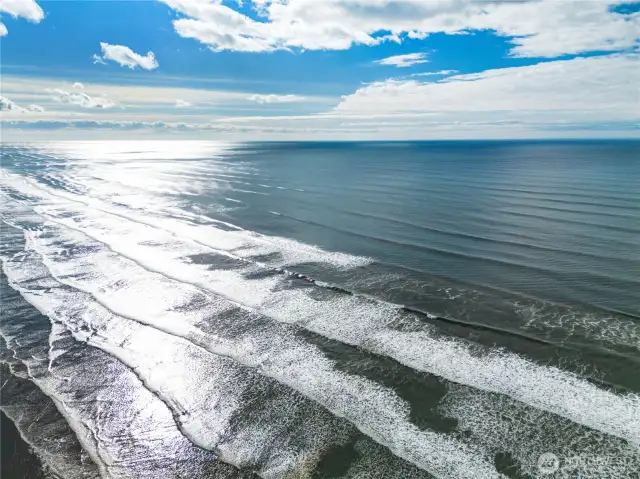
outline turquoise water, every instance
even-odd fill
[[[82,142],[3,145],[1,182],[3,234],[2,316],[3,410],[49,469],[64,477],[245,477],[597,477],[632,477],[640,467],[640,383],[637,377],[640,355],[640,143],[631,141],[315,143]],[[558,459],[549,475],[539,461],[546,453]],[[51,423],[42,424],[39,408],[50,411]]]

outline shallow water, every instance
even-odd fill
[[[640,143],[627,141],[549,142],[311,143],[115,142],[4,144],[0,182],[2,201],[2,316],[3,410],[49,471],[63,477],[538,477],[633,477],[640,468],[640,287]],[[539,460],[557,457],[549,475]]]

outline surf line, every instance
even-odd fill
[[[454,318],[436,315],[420,309],[400,304],[391,303],[391,305],[400,311],[418,316],[431,321],[439,321],[464,327],[484,331],[488,331],[509,336],[513,336],[543,345],[550,345],[547,341],[534,336],[504,329],[476,323],[472,323]],[[280,274],[293,278],[299,279],[326,289],[335,291],[339,293],[351,296],[358,296],[375,301],[381,301],[378,299],[364,294],[360,294],[338,286],[319,281],[310,276],[292,271],[282,268],[275,267],[269,269]],[[245,261],[251,262],[249,259]]]

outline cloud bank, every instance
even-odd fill
[[[638,89],[640,82],[640,53],[625,53],[549,61],[526,66],[487,70],[472,74],[458,74],[448,71],[424,72],[425,77],[411,76],[368,84],[319,108],[313,106],[317,98],[294,95],[260,94],[202,89],[129,85],[86,84],[87,91],[73,88],[71,82],[53,90],[51,80],[3,77],[3,91],[20,104],[3,102],[3,128],[8,132],[40,129],[49,132],[57,129],[69,131],[67,138],[72,138],[81,129],[100,131],[117,128],[123,131],[138,131],[145,135],[160,134],[164,131],[195,138],[208,132],[227,132],[236,140],[257,139],[308,139],[310,134],[315,138],[368,139],[490,138],[568,137],[576,135],[618,137],[640,136],[640,119]],[[287,104],[288,115],[272,115],[265,113],[269,108],[247,106],[248,102],[279,105]],[[36,109],[21,105],[41,104],[48,110],[39,116]],[[40,103],[44,92],[48,92],[50,103]],[[111,108],[119,105],[115,100],[127,105],[127,110]],[[103,96],[92,96],[91,91],[100,92]],[[438,74],[434,82],[429,74]],[[17,114],[28,109],[29,115]],[[191,109],[188,104],[200,106]]]
[[[444,32],[450,34],[479,30],[490,30],[501,36],[508,37],[513,45],[510,55],[524,57],[554,57],[591,51],[616,51],[635,48],[640,30],[640,12],[620,14],[610,7],[626,0],[525,0],[513,1],[491,0],[272,0],[254,0],[243,2],[252,6],[260,17],[254,19],[234,9],[235,4],[211,0],[161,0],[182,16],[173,22],[175,31],[183,37],[196,39],[216,51],[226,50],[252,52],[265,52],[279,49],[344,50],[356,45],[377,45],[384,41],[401,41],[405,38],[421,39],[432,33]]]
[[[351,95],[344,96],[334,110],[335,113],[365,115],[435,114],[447,116],[455,115],[461,118],[481,115],[494,117],[505,116],[528,119],[534,116],[541,119],[584,119],[585,114],[594,120],[608,121],[619,120],[637,120],[640,115],[638,108],[638,85],[640,81],[640,54],[615,54],[611,55],[539,63],[529,66],[489,70],[475,74],[451,76],[436,82],[421,82],[413,80],[389,80],[372,84],[361,88]]]

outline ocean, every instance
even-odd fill
[[[2,244],[0,347],[3,477],[118,478],[471,478],[637,478],[640,464],[640,141],[507,141],[240,143],[172,141],[45,142],[1,145],[0,189]]]

